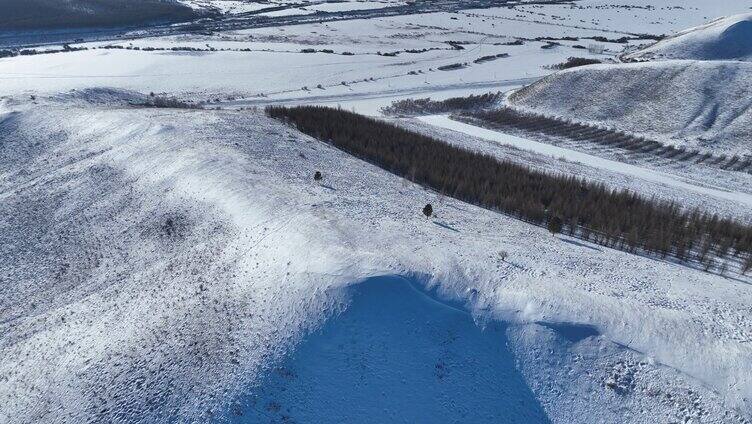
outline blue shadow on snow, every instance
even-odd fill
[[[475,324],[470,314],[455,305],[438,301],[415,284],[398,277],[377,277],[347,288],[351,297],[350,307],[341,314],[331,318],[318,330],[308,335],[295,350],[235,403],[224,417],[235,423],[393,423],[550,423],[541,406],[515,367],[513,356],[506,347],[505,324],[491,321],[483,330]]]

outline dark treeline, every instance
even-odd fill
[[[507,107],[497,109],[481,111],[470,111],[469,116],[497,128],[509,128],[559,137],[563,137],[577,141],[585,141],[599,144],[607,147],[623,149],[634,154],[649,154],[669,159],[688,162],[703,163],[720,169],[752,173],[752,157],[743,157],[736,155],[730,158],[724,155],[714,156],[708,152],[702,153],[697,149],[689,150],[683,147],[676,147],[643,137],[606,128],[602,128],[576,122],[571,122],[556,118],[528,112],[523,112]]]
[[[476,111],[492,107],[498,103],[502,96],[500,92],[472,95],[464,97],[455,97],[442,100],[434,100],[430,98],[406,99],[393,102],[390,106],[382,108],[382,112],[388,115],[409,115],[434,114],[439,113],[464,111],[462,112]]]
[[[532,170],[522,165],[456,147],[441,141],[374,119],[343,110],[316,106],[288,107],[267,107],[270,116],[293,124],[301,131],[396,174],[463,201],[501,211],[537,225],[545,225],[552,219],[560,220],[564,232],[604,245],[629,251],[642,250],[665,257],[670,255],[683,261],[698,259],[710,267],[725,267],[727,262],[742,263],[742,272],[748,271],[752,249],[752,227],[697,210],[684,210],[679,204],[645,198],[635,193],[608,189],[605,185],[566,175],[554,175]]]
[[[566,61],[552,66],[553,69],[558,69],[560,70],[589,65],[602,63],[600,60],[591,58],[575,57],[569,57]]]

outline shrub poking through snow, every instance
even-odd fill
[[[323,178],[322,173],[320,171],[316,171],[314,174],[314,180],[317,181],[321,181]]]
[[[270,116],[294,124],[297,129],[393,173],[466,202],[499,211],[539,226],[548,226],[548,217],[557,216],[563,229],[565,223],[569,234],[599,244],[632,252],[638,250],[664,257],[670,255],[682,261],[695,260],[710,261],[723,259],[736,262],[740,272],[744,261],[752,252],[752,225],[706,213],[698,209],[687,210],[678,204],[645,197],[627,190],[614,190],[601,183],[594,183],[575,176],[545,173],[514,162],[467,150],[383,121],[339,109],[316,106],[281,107],[271,106],[265,109]]]
[[[432,216],[433,212],[433,208],[431,204],[426,204],[422,211],[425,216],[430,218]]]

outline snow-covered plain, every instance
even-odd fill
[[[752,418],[752,282],[734,273],[724,277],[679,264],[613,250],[572,239],[419,187],[265,117],[256,105],[322,103],[373,113],[392,98],[441,96],[516,88],[554,71],[548,67],[574,55],[611,60],[650,41],[602,42],[606,53],[596,55],[575,47],[594,38],[668,33],[742,10],[734,0],[682,2],[588,0],[566,5],[527,5],[152,37],[146,32],[129,39],[74,43],[90,50],[0,59],[0,363],[0,422],[251,422],[414,421],[431,416],[436,421],[497,422],[499,417],[520,422],[654,423],[659,422],[749,423]],[[464,133],[420,121],[395,119],[396,123],[465,147],[552,172],[568,173],[741,219],[750,219],[748,178],[709,170],[675,171],[659,182],[655,169],[625,173],[589,159],[573,163],[518,139],[521,150],[481,137],[477,127]],[[345,9],[352,3],[271,2],[262,4],[216,0],[184,0],[193,5],[240,17],[280,5],[279,11]],[[152,91],[234,110],[153,109],[133,107]],[[535,37],[584,37],[549,49]],[[511,57],[477,64],[474,59],[503,52]],[[192,47],[202,51],[147,51],[152,48]],[[437,214],[428,220],[420,211],[430,201]],[[450,72],[437,67],[459,62],[467,66]],[[315,170],[324,173],[322,182],[312,181]],[[104,49],[109,44],[141,50]]]
[[[596,55],[571,46],[592,44],[592,40],[560,41],[561,46],[544,50],[545,41],[527,41],[521,46],[503,44],[518,39],[604,36],[612,40],[630,31],[658,34],[683,29],[683,24],[698,25],[704,22],[704,15],[739,12],[738,4],[719,2],[697,2],[699,10],[672,8],[660,12],[638,9],[629,14],[620,13],[622,6],[602,2],[580,3],[575,7],[555,5],[531,5],[508,8],[475,9],[456,13],[432,13],[222,31],[207,35],[188,34],[165,37],[140,37],[135,39],[73,44],[78,47],[94,48],[109,45],[144,47],[192,47],[207,50],[198,52],[95,50],[0,59],[0,76],[5,94],[58,92],[95,86],[108,86],[147,92],[166,92],[199,100],[264,97],[275,100],[340,96],[343,100],[392,91],[423,89],[438,91],[476,84],[491,84],[497,81],[539,77],[551,73],[546,67],[561,62],[570,56],[597,57],[607,61],[626,47],[619,43],[602,43],[607,53]],[[574,20],[592,15],[591,6],[600,14],[615,12],[620,19],[611,18],[609,25],[594,22],[582,27],[561,19]],[[508,53],[511,57],[478,64],[474,60],[497,53]],[[465,68],[441,72],[438,67],[467,62]],[[637,29],[649,16],[657,21],[649,29]],[[300,53],[307,48],[318,50],[331,49],[334,53]],[[462,42],[463,50],[455,50],[449,42]],[[384,56],[379,53],[399,53],[395,56]],[[341,56],[351,52],[356,56]]]

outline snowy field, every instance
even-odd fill
[[[573,3],[504,5],[385,1],[328,2],[181,0],[196,10],[222,14],[195,32],[164,25],[114,36],[85,33],[64,52],[0,57],[0,301],[0,423],[157,422],[302,422],[752,423],[752,278],[734,273],[705,272],[694,265],[619,251],[566,236],[427,190],[264,116],[263,105],[324,104],[375,115],[394,100],[419,97],[442,98],[531,87],[538,94],[517,107],[548,108],[548,113],[596,121],[598,109],[692,103],[677,114],[715,107],[719,125],[703,129],[726,151],[749,152],[742,140],[750,116],[741,93],[748,91],[747,61],[716,61],[688,66],[644,52],[678,52],[686,34],[654,44],[653,36],[670,34],[749,9],[737,1],[587,0]],[[453,144],[548,172],[572,175],[749,222],[752,216],[752,175],[697,166],[639,162],[494,131],[435,114],[429,117],[384,119]],[[666,88],[655,102],[607,104],[632,82],[629,70],[607,90],[594,89],[571,76],[607,70],[653,69],[649,84]],[[203,109],[162,109],[137,106],[152,94],[202,103]],[[606,64],[558,73],[551,67],[573,56],[599,59]],[[667,97],[672,87],[707,86],[707,97]],[[32,48],[62,51],[59,41]],[[427,219],[420,210],[431,202],[436,214]],[[645,64],[616,64],[629,59],[656,59]],[[683,135],[699,129],[677,120]],[[727,77],[722,85],[713,73],[721,67]],[[624,124],[610,113],[608,125]],[[603,98],[588,105],[593,91]],[[675,142],[698,143],[689,136]]]
[[[178,94],[196,100],[249,98],[252,103],[257,97],[279,100],[328,98],[354,99],[386,92],[415,91],[432,92],[477,86],[489,87],[503,81],[525,81],[551,73],[547,67],[561,62],[570,56],[595,57],[606,61],[622,52],[625,43],[599,42],[584,37],[635,38],[637,33],[661,34],[704,23],[705,17],[740,12],[736,2],[696,2],[695,7],[668,8],[659,14],[652,10],[608,6],[608,2],[582,2],[574,6],[538,5],[418,14],[221,31],[206,35],[178,35],[163,37],[142,37],[130,40],[72,44],[90,50],[0,59],[0,73],[5,93],[43,94],[99,86]],[[559,46],[542,50],[550,42],[533,40],[539,37],[582,37],[580,41],[558,40]],[[571,46],[599,44],[605,53],[595,54]],[[510,57],[474,64],[478,58],[507,52]],[[190,47],[201,51],[143,51],[147,47],[168,49]],[[579,18],[594,15],[593,9],[604,21],[581,23]],[[143,50],[101,49],[108,45],[139,48]],[[635,39],[626,45],[645,45],[652,41]],[[459,69],[441,71],[440,66],[462,64]],[[504,45],[519,39],[524,39],[524,45]],[[642,27],[649,15],[653,21],[649,27]],[[315,53],[301,53],[305,49],[314,49]]]

